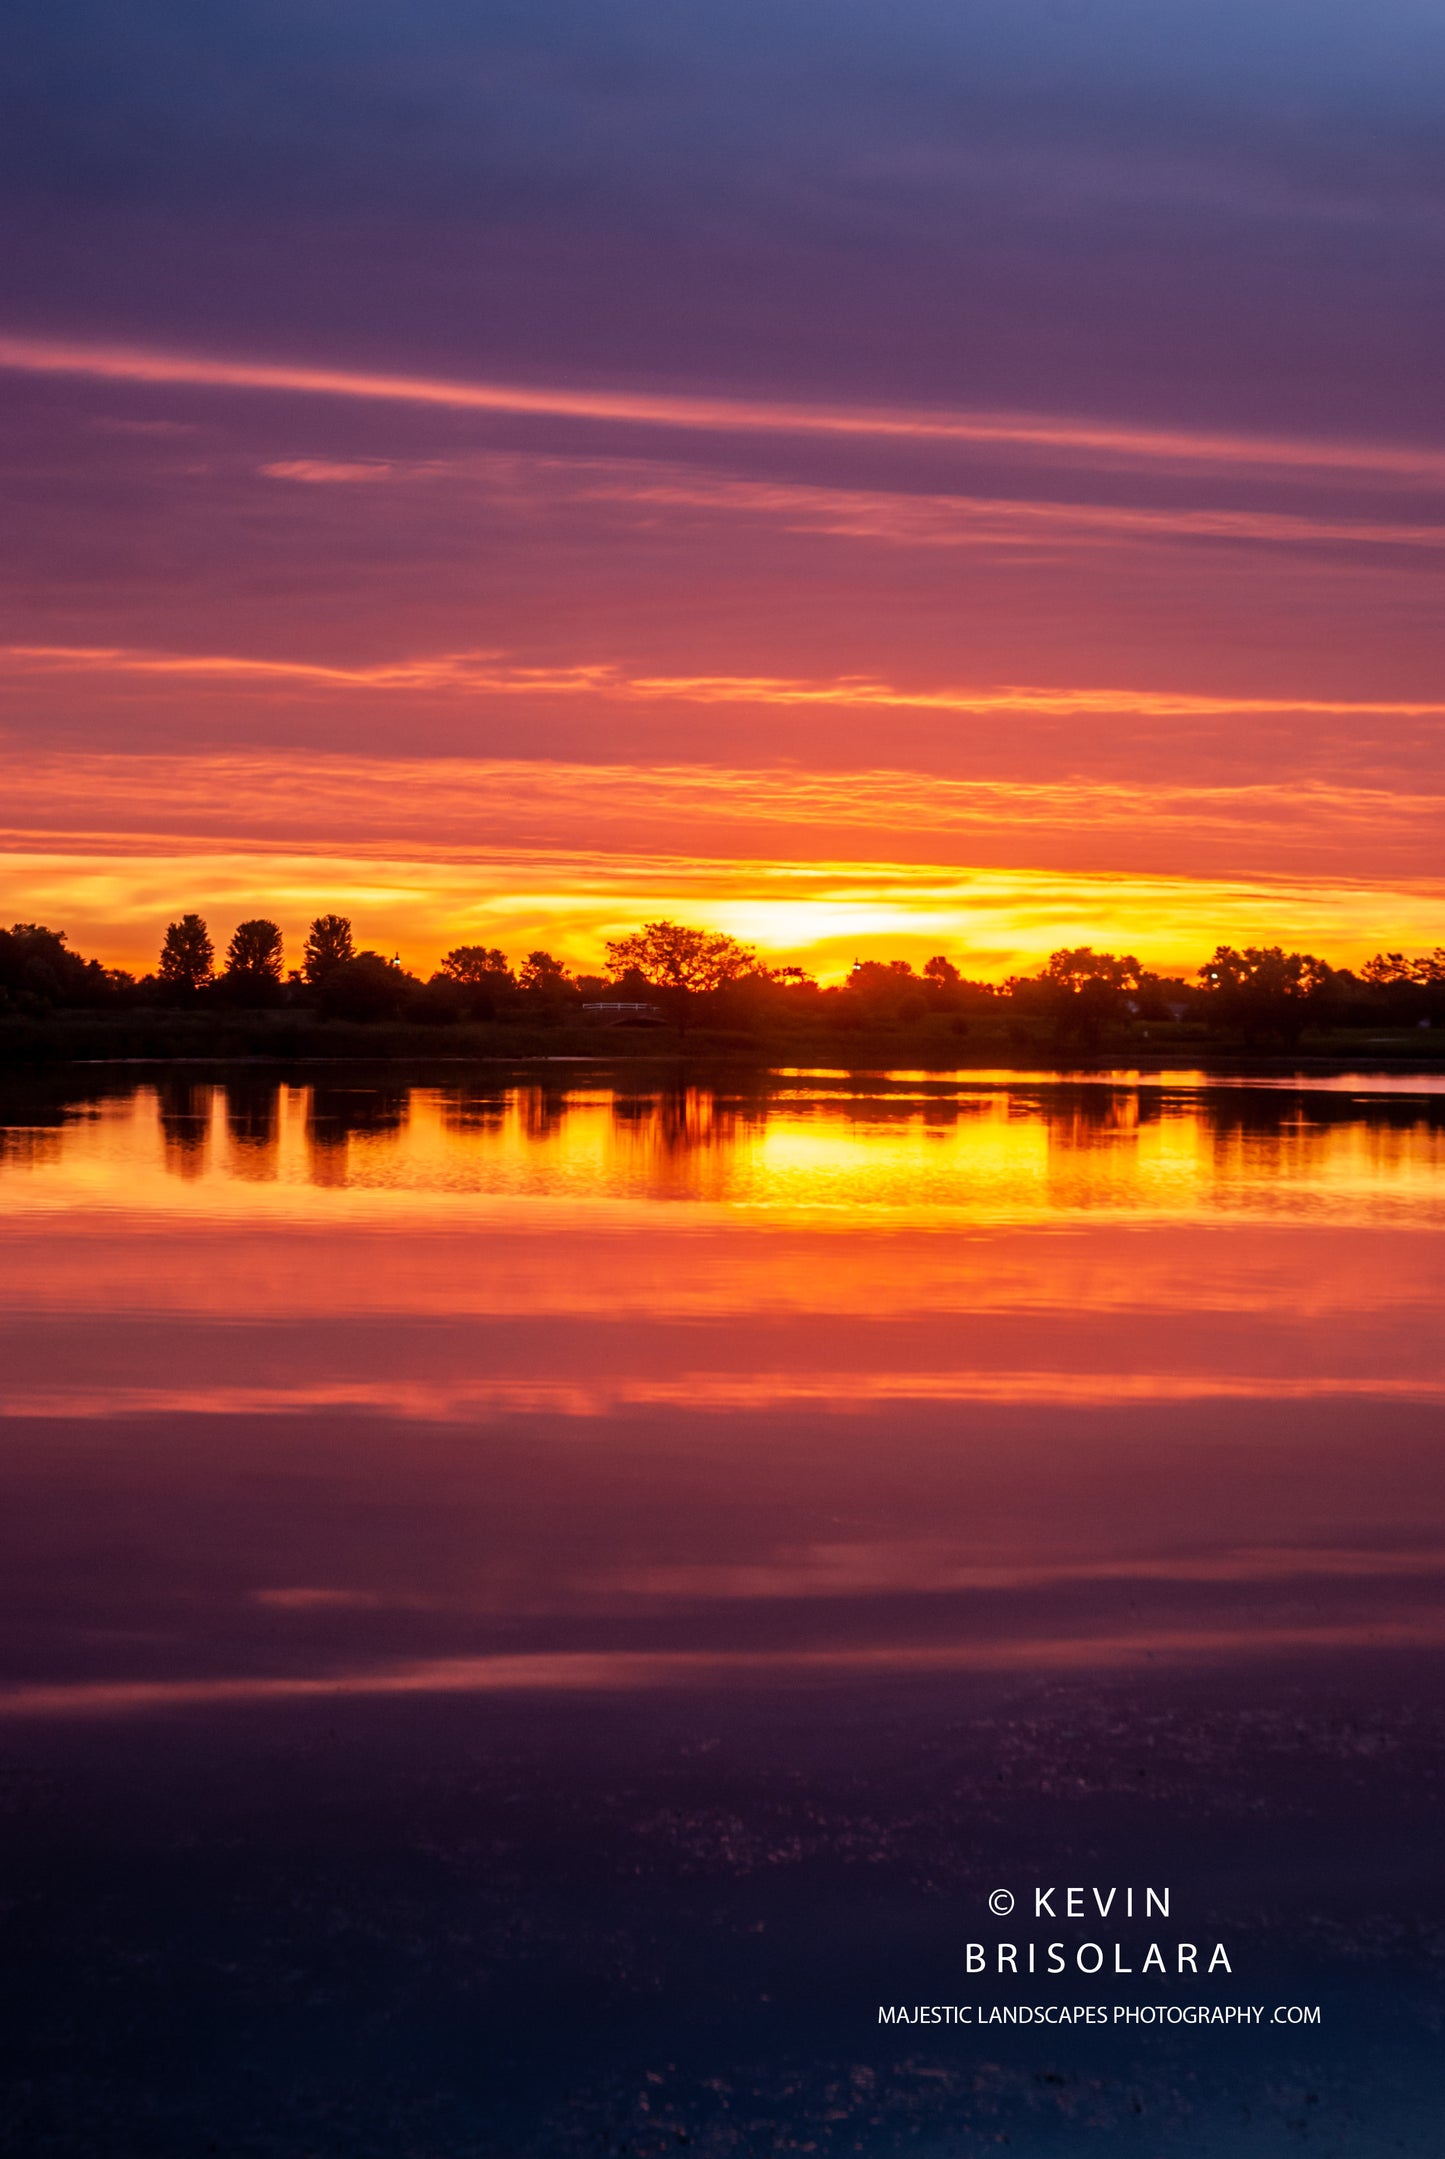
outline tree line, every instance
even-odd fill
[[[907,960],[857,962],[844,983],[823,988],[800,966],[768,967],[751,947],[725,934],[660,920],[605,944],[605,973],[575,973],[545,949],[532,951],[515,967],[501,949],[480,944],[455,946],[427,980],[403,969],[398,956],[356,946],[352,921],[338,914],[319,915],[308,927],[297,966],[288,969],[282,928],[267,917],[237,924],[220,955],[201,915],[187,912],[167,926],[153,973],[139,978],[74,954],[64,932],[22,922],[0,932],[0,1010],[41,1012],[124,1004],[307,1009],[325,1018],[363,1021],[405,1017],[438,1023],[530,1017],[554,1021],[586,1006],[633,1008],[636,1023],[760,1025],[815,1021],[840,1027],[890,1028],[932,1022],[963,1032],[981,1017],[1035,1024],[1058,1048],[1087,1052],[1114,1030],[1200,1022],[1249,1042],[1296,1043],[1304,1031],[1350,1025],[1445,1026],[1445,947],[1415,956],[1382,951],[1355,972],[1280,946],[1220,947],[1189,976],[1165,976],[1144,967],[1136,958],[1083,946],[1056,950],[1038,972],[995,984],[969,978],[953,960],[938,954],[917,970]]]

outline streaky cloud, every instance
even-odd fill
[[[0,668],[206,678],[243,685],[253,679],[344,690],[405,690],[598,695],[616,699],[668,699],[686,703],[889,708],[966,713],[1108,714],[1168,718],[1287,715],[1429,718],[1445,716],[1445,700],[1389,700],[1219,696],[1175,690],[1083,685],[990,684],[913,688],[852,676],[817,681],[758,675],[628,675],[606,661],[569,663],[548,667],[511,663],[501,651],[461,651],[354,666],[260,656],[150,651],[133,647],[13,644],[0,647]]]
[[[167,1711],[315,1700],[326,1711],[339,1699],[398,1696],[640,1692],[742,1679],[800,1682],[817,1674],[937,1673],[1140,1666],[1162,1659],[1262,1658],[1285,1651],[1335,1655],[1344,1650],[1438,1648],[1445,1636],[1439,1616],[1425,1610],[1408,1617],[1340,1623],[1248,1624],[1043,1637],[1025,1634],[919,1647],[911,1644],[822,1649],[529,1651],[279,1675],[19,1682],[0,1690],[0,1717],[9,1720],[145,1716]]]
[[[869,489],[840,485],[713,476],[683,464],[632,458],[593,459],[485,454],[459,458],[418,460],[293,458],[261,465],[262,477],[312,487],[476,486],[493,496],[521,491],[545,506],[604,503],[676,512],[713,512],[774,522],[789,531],[898,546],[1097,550],[1101,542],[1154,546],[1163,541],[1202,544],[1225,542],[1261,547],[1387,546],[1434,550],[1445,546],[1445,524],[1320,516],[1236,506],[1155,506],[989,494]]]
[[[901,408],[814,406],[728,397],[590,389],[437,378],[178,353],[125,345],[93,345],[3,333],[0,337],[0,368],[42,375],[73,376],[139,385],[266,392],[688,431],[990,444],[1132,463],[1260,468],[1301,473],[1351,472],[1409,484],[1445,480],[1445,449],[1179,429],[1121,426],[1079,417]]]

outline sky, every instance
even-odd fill
[[[350,913],[358,937],[427,972],[459,941],[597,964],[603,939],[660,914],[722,928],[835,979],[857,958],[946,954],[993,979],[1081,941],[1192,969],[1221,941],[1302,944],[1337,961],[1445,943],[1440,575],[1445,562],[1445,421],[1438,399],[1445,288],[1445,12],[1420,0],[952,0],[462,4],[21,0],[7,12],[0,101],[0,919],[43,920],[111,963],[149,967],[168,919],[199,908],[220,942],[244,915],[275,915],[294,953],[313,913]]]

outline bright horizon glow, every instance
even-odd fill
[[[514,963],[541,946],[580,972],[603,972],[603,942],[657,918],[680,920],[756,943],[765,962],[808,965],[825,981],[845,978],[855,958],[907,958],[916,965],[941,950],[972,977],[991,980],[1034,970],[1061,945],[1129,951],[1162,973],[1191,975],[1219,944],[1283,943],[1347,965],[1386,947],[1432,950],[1445,907],[1442,883],[1390,887],[1062,873],[1048,870],[966,870],[923,864],[738,861],[592,854],[492,855],[478,850],[466,861],[268,852],[176,851],[153,839],[132,853],[8,852],[0,858],[0,920],[38,920],[66,930],[75,950],[136,972],[152,972],[165,924],[187,910],[204,915],[219,952],[237,921],[262,912],[280,921],[294,966],[310,919],[333,910],[352,917],[358,945],[398,953],[405,965],[427,976],[454,944],[501,945]]]

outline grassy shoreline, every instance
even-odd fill
[[[859,1072],[1005,1070],[1072,1072],[1128,1068],[1225,1068],[1271,1076],[1300,1070],[1376,1068],[1427,1073],[1445,1071],[1445,1040],[1419,1030],[1342,1029],[1304,1034],[1296,1045],[1247,1044],[1189,1025],[1129,1024],[1108,1030],[1086,1050],[1059,1044],[1044,1026],[1012,1018],[1002,1025],[972,1024],[964,1031],[938,1019],[873,1027],[770,1029],[656,1027],[634,1030],[575,1022],[476,1021],[437,1026],[403,1020],[345,1021],[294,1012],[217,1014],[145,1009],[121,1014],[86,1013],[0,1017],[0,1073],[51,1065],[265,1064],[273,1067],[370,1063],[459,1066],[569,1061],[602,1066],[800,1068]]]

